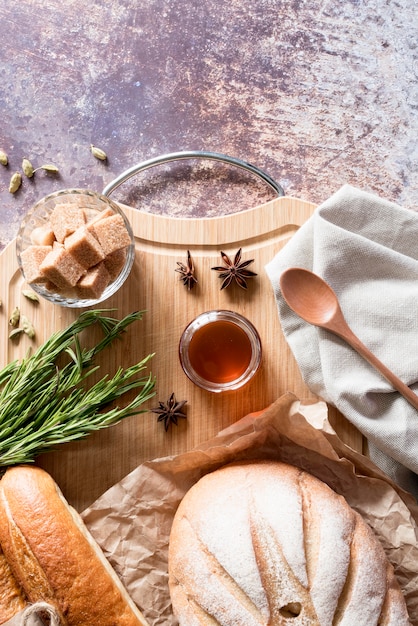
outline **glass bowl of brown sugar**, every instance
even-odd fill
[[[107,299],[118,291],[129,276],[135,257],[135,245],[133,232],[129,221],[120,206],[105,196],[90,190],[68,189],[55,192],[39,200],[25,216],[20,226],[16,241],[16,249],[18,264],[25,280],[38,295],[53,303],[66,307],[80,308],[95,305]]]

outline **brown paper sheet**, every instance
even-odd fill
[[[213,439],[190,451],[177,456],[145,462],[110,489],[82,514],[84,521],[114,567],[151,626],[174,626],[178,623],[172,615],[168,588],[167,551],[172,520],[179,503],[186,492],[201,476],[229,462],[245,459],[273,458],[295,465],[316,476],[345,497],[349,504],[362,515],[374,530],[394,567],[406,599],[412,625],[418,626],[418,507],[414,498],[396,486],[370,461],[344,444],[329,425],[326,403],[302,404],[292,393],[287,393],[261,413],[248,415],[220,433]]]

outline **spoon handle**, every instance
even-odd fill
[[[345,321],[339,320],[339,322],[327,326],[328,330],[341,337],[387,379],[387,380],[402,396],[406,398],[413,407],[418,410],[418,396],[400,379],[365,346],[361,341],[351,330]]]

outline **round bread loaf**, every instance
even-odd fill
[[[228,465],[205,476],[192,487],[181,502],[172,526],[169,547],[169,585],[174,613],[181,626],[209,625],[236,626],[276,626],[280,625],[305,626],[405,626],[410,624],[404,598],[381,545],[368,525],[343,499],[322,482],[300,469],[278,462],[263,461]]]

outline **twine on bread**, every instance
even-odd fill
[[[23,611],[22,616],[22,620],[21,622],[22,626],[29,626],[32,622],[30,621],[33,616],[37,617],[42,615],[43,616],[47,615],[49,619],[49,626],[63,626],[58,613],[54,607],[49,604],[45,602],[38,602],[29,606]]]

